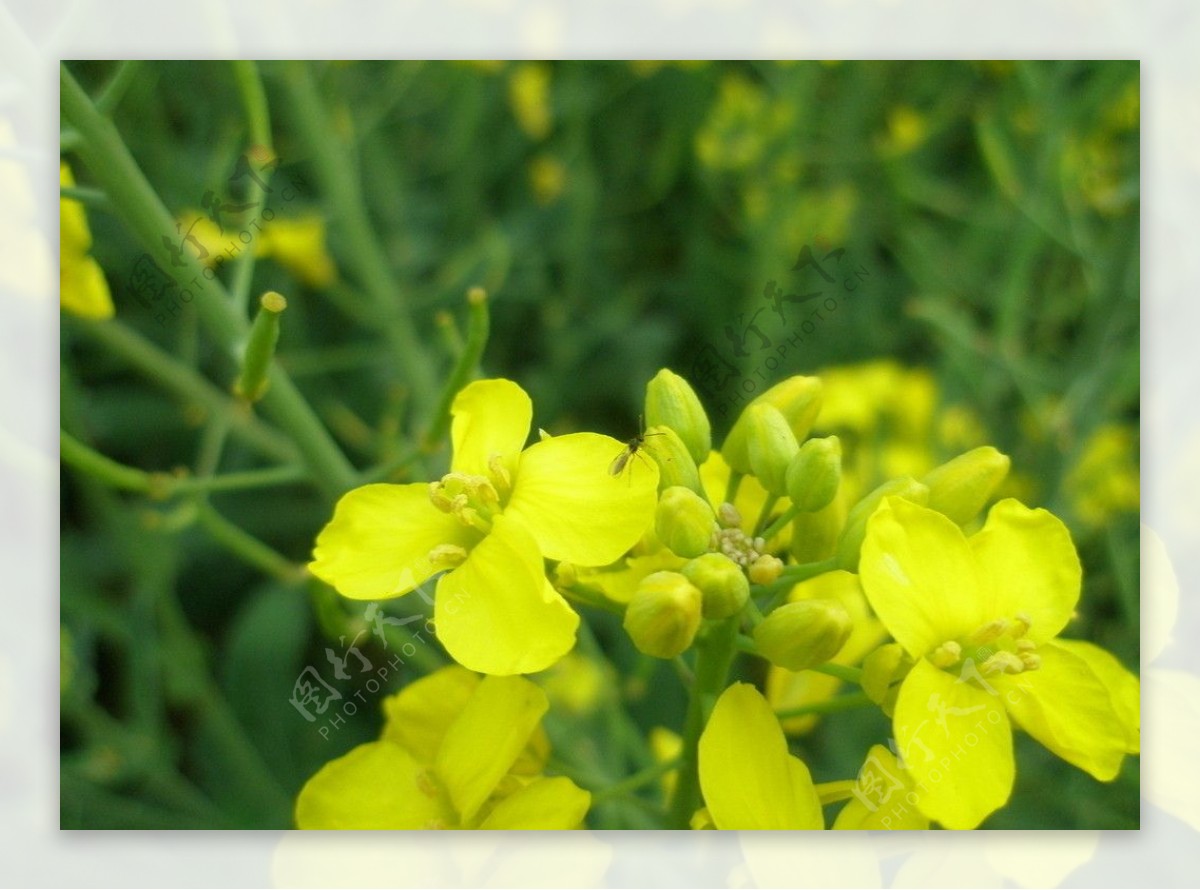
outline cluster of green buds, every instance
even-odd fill
[[[835,658],[853,632],[854,620],[842,602],[817,598],[786,602],[788,583],[834,569],[856,572],[868,519],[889,496],[932,507],[960,525],[973,521],[1006,476],[1010,460],[991,447],[979,448],[951,460],[919,479],[902,477],[883,484],[852,505],[841,504],[842,445],[837,436],[810,436],[821,409],[821,382],[814,376],[793,376],[772,387],[744,406],[717,453],[713,452],[712,425],[696,392],[682,376],[664,368],[646,385],[644,450],[660,469],[659,496],[649,548],[675,562],[641,577],[625,608],[624,627],[639,651],[667,660],[688,651],[713,623],[733,621],[751,637],[755,650],[774,665],[792,671],[806,670]],[[883,701],[905,663],[877,661],[871,674],[872,690]],[[756,481],[757,501],[738,494],[748,478]],[[752,525],[746,522],[750,510],[760,514]]]

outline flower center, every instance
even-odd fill
[[[464,525],[476,529],[485,534],[490,532],[493,518],[500,508],[500,496],[496,487],[488,477],[451,472],[447,474],[439,481],[429,483],[429,499],[439,510],[452,515]]]
[[[710,542],[710,549],[726,556],[734,562],[747,568],[766,552],[766,541],[761,537],[752,537],[740,529],[741,516],[732,504],[723,503],[717,511],[718,527],[713,533]]]
[[[959,672],[965,677],[974,670],[983,677],[1001,674],[1017,674],[1038,669],[1041,665],[1041,658],[1036,652],[1036,643],[1026,637],[1032,621],[1026,613],[1019,613],[1011,619],[999,618],[982,626],[964,638],[946,641],[930,653],[929,659],[932,664],[945,670]]]

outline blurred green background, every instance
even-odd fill
[[[723,434],[734,413],[718,414],[728,386],[874,361],[866,370],[846,372],[831,430],[852,434],[862,454],[903,446],[918,465],[987,441],[1013,457],[1012,493],[1064,516],[1085,561],[1085,595],[1070,634],[1099,642],[1135,670],[1138,661],[1139,71],[1137,62],[370,63],[260,64],[278,165],[269,202],[281,220],[308,220],[308,235],[248,263],[223,263],[215,276],[254,295],[273,288],[288,297],[278,358],[357,469],[387,479],[430,478],[409,459],[431,395],[414,367],[439,384],[453,364],[469,285],[490,291],[491,335],[481,369],[517,380],[534,398],[536,424],[552,431],[587,428],[625,438],[636,432],[645,382],[663,365],[693,378]],[[288,701],[298,673],[362,628],[361,609],[294,575],[333,508],[329,488],[299,472],[285,485],[163,499],[118,492],[64,466],[61,491],[62,819],[63,828],[287,827],[294,793],[320,765],[379,732],[378,696],[326,740]],[[62,428],[122,464],[150,471],[236,472],[269,466],[279,433],[230,434],[210,403],[154,370],[146,345],[226,392],[237,370],[203,333],[193,304],[164,321],[134,298],[133,271],[144,249],[74,153],[81,136],[64,123],[63,156],[71,163],[116,307],[115,321],[62,320]],[[235,205],[248,194],[231,176],[256,140],[235,69],[225,62],[79,62],[66,67],[108,115],[169,211],[186,222],[214,194]],[[985,828],[1137,828],[1137,758],[1112,785],[1099,784],[1019,735],[1017,787],[1011,802]],[[599,645],[629,677],[621,692],[638,726],[680,726],[684,701],[672,672],[639,660],[611,615],[583,610]],[[853,776],[870,744],[887,739],[887,723],[876,713],[834,715],[795,743],[818,782]],[[573,716],[560,707],[547,719],[558,755],[597,776],[629,770],[609,749],[604,715]],[[592,813],[595,828],[647,824],[638,807],[611,804]],[[789,296],[836,295],[836,309],[813,321],[815,302],[770,304],[765,287]],[[445,659],[426,644],[395,679],[401,684]],[[407,307],[418,342],[398,356],[394,307]],[[387,606],[399,616],[424,607],[415,596]],[[794,267],[806,246],[823,269]]]

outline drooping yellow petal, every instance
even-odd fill
[[[1140,753],[1140,680],[1138,676],[1127,670],[1113,654],[1090,642],[1058,638],[1053,641],[1053,645],[1083,659],[1107,689],[1126,736],[1126,753],[1135,754]]]
[[[383,706],[386,720],[382,738],[401,744],[422,764],[432,763],[447,731],[465,707],[480,682],[480,676],[458,665],[450,665],[413,682],[398,693],[385,699]]]
[[[453,402],[451,434],[453,454],[452,471],[487,476],[491,457],[497,455],[510,476],[515,474],[519,455],[528,437],[532,418],[532,401],[519,385],[507,379],[487,379],[471,382],[457,394]]]
[[[723,830],[770,829],[820,829],[824,826],[820,803],[805,764],[788,754],[786,741],[772,710],[760,693],[750,684],[738,683],[728,688],[718,700],[699,742],[699,778],[706,806],[716,826]]]
[[[882,745],[876,745],[871,748],[855,782],[851,798],[837,816],[833,826],[834,830],[922,830],[929,828],[929,821],[918,808],[919,794],[911,778],[892,752]]]
[[[454,817],[443,797],[423,774],[424,770],[401,746],[385,740],[360,745],[342,757],[328,763],[305,784],[297,799],[295,817],[297,826],[302,829],[330,829],[353,830],[391,829],[401,830],[451,826]]]
[[[869,602],[892,636],[914,657],[922,656],[945,641],[966,635],[991,619],[967,541],[959,527],[940,513],[898,498],[887,498],[869,519],[859,567],[861,582]]]
[[[1005,804],[1011,794],[1015,774],[1011,728],[997,688],[991,693],[955,675],[936,668],[923,659],[919,660],[901,686],[894,714],[894,732],[904,764],[921,790],[919,805],[925,815],[951,829],[974,829],[990,814]]]
[[[613,476],[608,469],[624,446],[610,437],[592,433],[576,433],[550,438],[530,446],[521,456],[511,496],[504,513],[517,519],[532,532],[545,557],[586,566],[608,565],[636,544],[653,520],[658,480],[658,468],[651,460],[639,465],[636,471]]]
[[[371,484],[350,491],[339,500],[333,517],[318,536],[310,569],[313,574],[330,584],[344,596],[360,600],[384,599],[408,593],[438,570],[429,562],[428,553],[439,544],[453,544],[469,549],[480,535],[432,506],[426,484],[414,483],[405,485]]]
[[[1004,703],[1016,724],[1058,756],[1104,782],[1113,779],[1119,771],[1127,746],[1125,727],[1105,685],[1085,660],[1054,643],[1038,646],[1037,653],[1042,663],[1038,670],[998,677],[995,686],[1002,691]]]
[[[461,713],[446,733],[434,763],[434,770],[444,785],[463,824],[469,824],[485,801],[489,798],[524,748],[548,707],[546,696],[535,684],[521,677],[488,677],[482,680]]]
[[[568,830],[580,827],[590,805],[591,795],[563,776],[538,779],[498,803],[479,827],[483,829],[542,830]]]
[[[530,673],[546,669],[573,648],[579,617],[545,578],[541,552],[529,531],[519,522],[501,514],[494,519],[493,530],[474,548],[466,562],[440,579],[435,600],[435,621],[438,639],[456,661],[471,670],[496,675]]]
[[[1032,621],[1028,637],[1038,643],[1053,639],[1069,621],[1080,596],[1082,572],[1078,556],[1066,526],[1054,515],[1043,509],[1031,509],[1012,499],[1005,499],[992,506],[983,528],[969,539],[989,601],[989,620],[1011,617],[1023,611]]]

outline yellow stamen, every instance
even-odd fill
[[[952,640],[944,643],[935,650],[929,657],[929,661],[935,666],[941,668],[946,668],[958,663],[961,659],[962,655],[962,648],[960,644]]]

